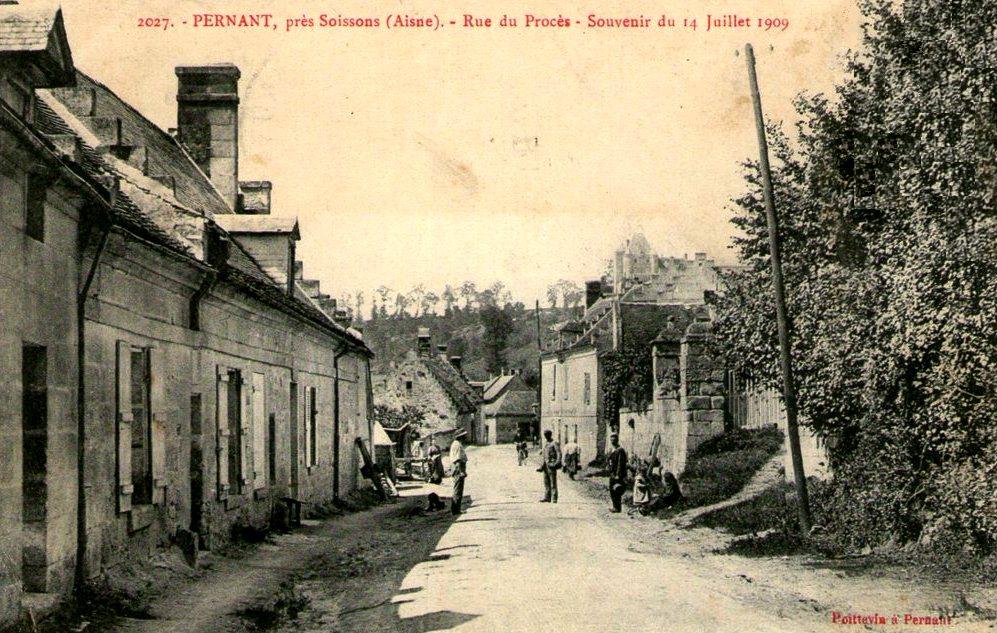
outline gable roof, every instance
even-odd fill
[[[511,388],[515,391],[532,391],[523,381],[521,376],[516,374],[511,374],[507,375],[501,375],[494,378],[485,385],[482,398],[486,402],[491,402],[495,400]]]
[[[421,359],[428,368],[430,373],[440,385],[459,413],[463,414],[475,412],[482,401],[476,391],[450,363],[439,358],[431,357]]]
[[[64,27],[61,9],[49,2],[37,2],[30,5],[0,3],[0,53],[14,54],[30,60],[41,73],[35,79],[35,87],[72,85],[74,66]]]
[[[493,415],[533,416],[533,406],[536,402],[536,393],[532,391],[517,391],[508,391],[498,402],[497,410],[490,412]]]

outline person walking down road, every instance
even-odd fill
[[[451,513],[458,516],[462,510],[462,502],[464,487],[464,482],[467,476],[467,457],[462,442],[465,436],[463,432],[454,437],[450,450],[449,456],[451,465],[451,474],[453,481],[453,488],[451,502]]]
[[[542,456],[543,461],[541,467],[537,470],[543,472],[544,476],[545,495],[541,502],[546,502],[557,503],[558,498],[557,479],[557,472],[562,466],[562,457],[561,448],[559,444],[553,441],[552,436],[552,431],[548,429],[544,431],[545,444]]]
[[[612,503],[612,512],[619,513],[622,509],[622,499],[626,486],[628,471],[627,453],[619,444],[619,434],[613,433],[610,437],[612,449],[607,458],[609,477],[609,486]]]
[[[517,449],[518,465],[521,466],[523,465],[528,457],[528,452],[527,441],[520,439],[522,440],[517,441],[516,448]]]

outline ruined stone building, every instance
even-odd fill
[[[17,618],[24,600],[65,596],[75,584],[116,565],[143,561],[156,549],[182,538],[210,548],[227,540],[238,526],[266,527],[285,496],[323,504],[360,486],[357,441],[371,444],[370,352],[357,332],[343,326],[304,290],[295,269],[296,220],[270,214],[270,183],[239,181],[239,69],[229,64],[177,67],[177,129],[174,135],[162,130],[103,84],[75,69],[60,10],[0,3],[0,312],[2,316],[0,415],[0,626]]]
[[[719,267],[706,253],[695,253],[693,259],[656,255],[645,236],[638,232],[615,251],[609,272],[602,281],[603,293],[618,296],[628,301],[667,304],[681,304],[694,305],[704,303],[704,293],[717,290],[720,284]]]
[[[409,406],[423,415],[419,431],[422,438],[435,433],[451,437],[456,432],[464,431],[471,439],[478,437],[481,420],[481,395],[468,383],[461,370],[461,358],[447,356],[445,345],[433,349],[429,329],[424,327],[419,329],[415,348],[407,352],[403,358],[391,361],[384,369],[373,377],[373,393],[377,403],[398,411]]]

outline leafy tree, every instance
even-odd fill
[[[435,313],[438,304],[441,298],[434,291],[428,291],[423,296],[421,304],[423,316],[428,315],[431,311]]]
[[[405,404],[401,410],[381,404],[375,404],[373,411],[373,418],[379,422],[385,427],[391,429],[396,429],[408,424],[419,426],[425,417],[424,412],[416,406]]]
[[[482,343],[484,350],[484,356],[487,372],[492,373],[500,373],[506,366],[506,353],[509,337],[513,330],[513,321],[509,312],[499,308],[493,304],[484,304],[480,310],[479,315],[484,331]]]
[[[441,296],[445,304],[445,313],[448,317],[451,313],[454,304],[457,300],[457,295],[454,289],[451,285],[447,284],[444,289]]]
[[[466,281],[459,287],[459,295],[465,302],[464,306],[465,310],[470,308],[472,304],[476,302],[478,294],[477,288],[475,283],[471,281]]]
[[[836,480],[827,495],[827,518],[854,544],[918,538],[926,526],[947,525],[977,547],[992,548],[997,530],[997,478],[987,476],[997,465],[997,294],[997,163],[997,48],[993,34],[997,5],[988,1],[862,0],[866,26],[861,50],[848,57],[847,75],[832,98],[806,94],[797,100],[799,119],[795,143],[771,127],[775,195],[778,207],[801,412],[809,425],[827,440]],[[727,291],[717,298],[719,343],[728,357],[765,384],[777,386],[775,330],[765,221],[756,162],[745,164],[746,192],[733,201],[734,223],[743,233],[734,243],[747,270],[728,276]]]

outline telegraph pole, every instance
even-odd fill
[[[809,533],[811,526],[810,508],[799,438],[798,416],[795,385],[793,376],[789,334],[791,325],[787,312],[781,263],[778,224],[775,207],[763,114],[755,67],[755,59],[752,46],[746,43],[745,51],[759,145],[761,174],[768,229],[772,278],[775,297],[777,324],[780,348],[780,362],[783,381],[783,392],[787,421],[787,432],[795,478],[799,519],[801,532],[805,536]]]
[[[537,377],[537,419],[536,423],[537,427],[536,432],[538,438],[541,432],[540,425],[543,387],[542,386],[542,342],[540,308],[539,299],[537,299],[535,305],[535,309],[537,345],[538,356],[537,367],[538,372]]]

